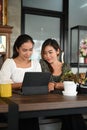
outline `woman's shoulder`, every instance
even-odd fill
[[[40,60],[32,60],[30,61],[34,64],[40,64],[39,61]]]
[[[39,59],[41,60],[39,61],[42,67],[45,66],[47,66],[47,64],[43,59]]]
[[[32,71],[37,71],[41,72],[42,70],[41,71],[41,66],[39,62],[39,60],[31,60],[31,68],[35,69]]]
[[[46,64],[45,60],[41,59],[40,60],[41,65],[42,64]]]
[[[40,64],[43,72],[48,72],[46,71],[50,72],[50,70],[48,66],[48,65],[45,60],[41,59],[40,60]]]
[[[4,62],[1,68],[1,70],[6,70],[6,71],[10,69],[10,70],[14,70],[13,69],[15,66],[14,60],[11,58],[12,59],[8,58],[4,61]]]
[[[14,63],[13,59],[11,58],[7,58],[4,62],[4,64],[9,64],[9,65]]]

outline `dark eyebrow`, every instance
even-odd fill
[[[53,50],[49,50],[48,52],[52,51]]]
[[[44,51],[44,53],[51,52],[53,51],[51,50],[47,51]]]

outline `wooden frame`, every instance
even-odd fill
[[[3,25],[5,26],[1,25],[0,26],[0,35],[1,41],[0,45],[1,43],[0,48],[1,46],[0,51],[0,69],[2,65],[5,60],[10,57],[10,36],[12,32],[12,28],[14,27],[10,26],[7,26]],[[4,46],[4,48],[1,47]]]
[[[2,23],[2,0],[0,0],[0,26]]]
[[[0,35],[0,52],[6,52],[6,45],[7,47],[6,42],[6,36],[4,35]]]

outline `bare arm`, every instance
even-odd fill
[[[22,85],[22,83],[12,83],[12,89],[21,89]]]
[[[55,88],[61,90],[65,89],[64,88],[64,86],[62,82],[56,82],[55,84]]]
[[[64,88],[64,86],[62,82],[49,82],[48,87],[49,92],[54,90],[55,89],[63,90]]]

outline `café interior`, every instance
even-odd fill
[[[80,45],[82,41],[83,40],[87,38],[87,16],[86,18],[87,10],[87,0],[59,0],[12,0],[8,0],[7,5],[7,15],[6,17],[7,21],[4,26],[2,22],[0,26],[0,31],[1,37],[5,36],[5,38],[3,38],[5,41],[6,52],[3,51],[5,50],[0,49],[0,68],[5,60],[13,55],[12,54],[12,50],[13,44],[18,35],[23,34],[28,34],[32,36],[35,42],[35,45],[33,54],[31,58],[33,59],[37,59],[39,60],[41,58],[40,53],[41,47],[44,40],[48,38],[52,38],[56,39],[59,43],[64,55],[62,57],[64,62],[69,63],[74,74],[75,73],[86,73],[87,69],[87,65],[84,59],[79,53]],[[40,130],[60,130],[61,126],[61,122],[60,120],[55,118],[51,119],[45,119],[41,118],[43,119],[39,119],[40,126]],[[4,124],[1,123],[0,129],[2,130],[6,130],[7,128],[7,124],[3,123]],[[82,115],[84,116],[84,117],[85,122],[87,118],[86,115]],[[83,60],[80,59],[83,58]]]

